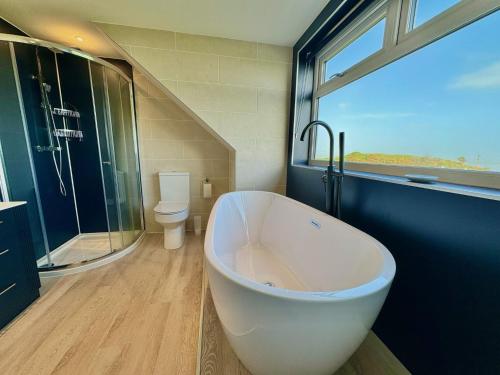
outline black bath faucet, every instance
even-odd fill
[[[339,170],[335,171],[334,160],[334,135],[329,125],[326,122],[315,120],[305,126],[299,140],[304,141],[307,131],[314,126],[320,126],[326,129],[329,139],[329,161],[327,170],[322,177],[325,184],[325,191],[326,195],[325,200],[327,213],[335,217],[340,219],[341,215],[341,198],[344,169],[344,132],[340,132],[339,143],[340,158],[339,161]]]

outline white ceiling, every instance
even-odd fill
[[[0,0],[0,16],[13,23],[32,36],[79,48],[101,56],[111,56],[115,53],[95,29],[91,21],[173,31],[290,46],[294,44],[326,4],[329,0]],[[81,43],[74,38],[79,35],[84,39]]]

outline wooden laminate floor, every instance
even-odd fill
[[[162,248],[162,235],[147,235],[143,243],[131,254],[109,265],[93,270],[44,282],[43,296],[5,330],[0,333],[0,375],[91,374],[141,374],[192,375],[198,372],[203,375],[251,375],[240,362],[229,345],[221,327],[206,280],[203,276],[203,238],[188,235],[184,247],[175,251],[167,251]],[[355,354],[335,375],[377,375],[386,374],[405,375],[410,374],[372,332]],[[199,325],[203,299],[203,325]],[[201,332],[201,347],[197,344]]]
[[[163,250],[161,235],[147,235],[143,243],[131,254],[109,265],[75,275],[62,277],[51,285],[48,291],[0,335],[0,375],[87,374],[154,374],[191,375],[196,373],[202,286],[202,265],[203,253],[201,237],[188,236],[184,247],[175,251]]]

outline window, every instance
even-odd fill
[[[449,8],[457,4],[461,0],[413,0],[413,12],[412,19],[410,23],[410,29],[416,28],[421,25],[425,23],[434,17],[440,14]]]
[[[456,23],[461,27],[450,27],[446,30],[436,24],[436,33],[428,33],[427,40],[418,35],[382,48],[380,56],[374,56],[372,52],[381,48],[379,41],[385,37],[366,38],[366,42],[356,44],[356,48],[350,57],[342,57],[337,65],[333,63],[337,55],[331,57],[332,66],[346,66],[362,57],[371,56],[338,80],[325,80],[314,89],[315,117],[330,124],[335,133],[346,131],[346,155],[347,169],[400,176],[409,173],[422,173],[440,176],[442,181],[467,185],[500,188],[500,49],[497,42],[500,37],[500,12],[490,12],[500,8],[500,1],[495,1],[496,5],[488,12],[479,13],[475,21],[470,23],[471,15],[449,10],[448,24]],[[432,17],[459,1],[439,1],[440,7],[429,6],[430,1],[421,0],[408,9],[416,25],[437,23]],[[325,129],[317,128],[310,152],[311,164],[324,164],[328,157],[328,139]],[[369,29],[363,37],[371,32],[377,24]],[[323,75],[335,71],[327,68]],[[350,53],[347,48],[341,52]]]
[[[331,79],[337,76],[341,76],[347,69],[371,55],[380,50],[383,46],[385,23],[385,18],[379,21],[351,43],[346,46],[325,62],[325,80]]]
[[[336,39],[319,53],[316,67],[322,83],[344,75],[347,70],[379,51],[383,48],[386,25],[387,7],[387,0],[382,0],[377,3],[366,11],[362,18],[355,21],[352,25],[342,32],[341,36]]]

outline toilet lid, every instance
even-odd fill
[[[189,206],[188,202],[166,202],[160,201],[156,207],[154,209],[155,212],[159,214],[165,214],[165,215],[178,213],[186,210]]]

